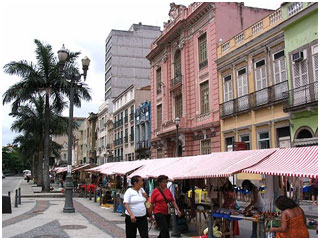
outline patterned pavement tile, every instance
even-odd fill
[[[15,236],[12,238],[68,238],[69,236],[64,230],[59,223],[57,219],[53,221],[39,227],[33,229],[27,232]]]
[[[76,210],[92,224],[104,232],[111,235],[112,237],[121,238],[125,238],[125,234],[124,230],[117,226],[112,222],[107,220],[89,209],[76,200],[74,200],[74,206]]]
[[[25,213],[20,215],[6,220],[2,222],[2,228],[3,228],[16,223],[19,222],[23,221],[38,215],[43,213],[43,212],[49,208],[50,204],[48,200],[37,200],[36,203],[36,205],[29,211]]]

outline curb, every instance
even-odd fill
[[[27,198],[63,198],[66,196],[63,194],[52,194],[48,193],[50,194],[37,194],[27,195],[23,195],[20,197]]]

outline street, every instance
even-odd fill
[[[2,195],[7,195],[9,191],[13,194],[13,190],[19,186],[20,185],[20,181],[24,179],[23,178],[22,176],[9,176],[3,179],[2,180]]]

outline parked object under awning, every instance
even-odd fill
[[[128,173],[152,162],[152,160],[136,160],[138,161],[133,161],[117,162],[119,163],[109,168],[104,169],[99,172],[102,174],[107,175],[111,175],[115,174],[120,175],[125,175]]]
[[[310,147],[304,147],[292,148],[280,149],[270,156],[263,161],[255,165],[243,170],[242,172],[262,174],[273,175],[287,176],[306,177],[318,177],[318,146],[312,146]]]

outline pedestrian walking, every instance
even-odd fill
[[[170,205],[175,208],[179,217],[181,216],[181,213],[177,205],[171,192],[167,187],[168,179],[168,177],[164,175],[160,175],[157,180],[159,187],[155,188],[152,193],[151,196],[151,203],[153,206],[153,214],[154,212],[156,222],[160,230],[159,238],[170,238],[169,231],[170,216],[169,212],[170,210],[168,206],[169,205]]]
[[[263,211],[264,209],[264,202],[260,193],[257,187],[251,181],[246,179],[246,180],[243,181],[242,184],[243,189],[248,190],[249,190],[252,195],[250,204],[245,208],[245,211],[249,211],[252,208],[258,211]],[[258,225],[256,224],[260,224],[260,231],[259,233],[260,237],[264,237],[265,235],[263,231],[264,228],[263,223],[257,223],[253,221],[252,224],[252,231],[251,238],[257,238],[257,233]]]
[[[141,238],[148,238],[148,225],[146,208],[145,203],[148,197],[143,188],[142,189],[143,183],[143,179],[139,176],[133,176],[131,179],[131,183],[132,187],[127,189],[124,195],[124,202],[126,210],[125,213],[125,218],[126,238],[136,238],[137,230],[138,229]]]
[[[270,232],[276,232],[276,238],[309,238],[309,233],[306,224],[306,219],[303,210],[291,199],[285,196],[281,196],[276,200],[275,205],[282,211],[281,218],[281,227],[274,227],[270,229]]]

